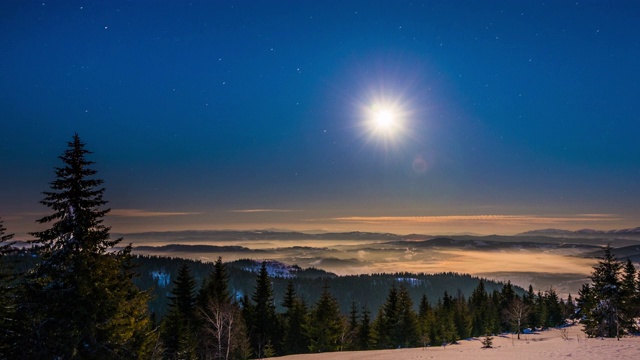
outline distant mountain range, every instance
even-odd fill
[[[554,228],[529,231],[518,234],[518,236],[526,235],[527,236],[535,235],[552,236],[589,236],[587,237],[596,236],[612,236],[610,235],[619,236],[640,236],[640,226],[635,228],[614,230],[602,230],[582,229],[574,231],[559,229],[552,229]]]

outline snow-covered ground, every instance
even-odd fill
[[[552,359],[591,359],[595,360],[608,359],[640,359],[640,337],[628,337],[618,340],[612,339],[587,338],[581,330],[581,326],[566,327],[566,340],[561,329],[553,329],[532,334],[522,335],[520,341],[513,335],[494,336],[492,349],[482,349],[482,338],[463,340],[454,345],[422,348],[387,350],[294,355],[278,358],[289,360],[370,360],[389,360],[404,359],[411,360],[430,359],[449,360],[466,359],[529,360]]]

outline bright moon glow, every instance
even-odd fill
[[[388,130],[395,126],[396,116],[392,110],[388,109],[381,109],[375,113],[373,118],[376,126],[381,129]]]
[[[396,136],[398,132],[402,131],[403,114],[397,106],[382,103],[384,104],[376,104],[367,108],[367,121],[369,129],[372,135],[382,136],[387,137]]]

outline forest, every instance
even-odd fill
[[[609,246],[593,271],[590,284],[584,284],[577,298],[561,299],[553,288],[535,292],[531,286],[525,291],[508,283],[501,284],[457,274],[399,274],[340,277],[315,269],[295,269],[301,276],[273,276],[274,263],[246,261],[226,264],[220,258],[212,264],[170,259],[132,256],[130,246],[120,246],[121,239],[113,239],[103,221],[109,210],[105,208],[103,181],[96,178],[84,144],[76,134],[60,158],[64,165],[55,168],[55,178],[41,203],[52,211],[37,221],[50,227],[30,234],[34,237],[29,250],[17,251],[12,245],[12,236],[0,221],[0,337],[0,358],[115,359],[235,359],[260,358],[290,354],[445,345],[465,338],[484,336],[489,347],[491,335],[511,331],[519,337],[522,332],[562,325],[568,321],[581,321],[589,337],[620,337],[637,331],[637,318],[640,314],[640,280],[632,262],[616,259]],[[455,291],[435,284],[440,281],[455,286]],[[149,283],[149,273],[156,283]]]

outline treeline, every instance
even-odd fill
[[[214,269],[199,290],[187,264],[181,267],[173,289],[170,293],[170,311],[160,326],[165,359],[188,358],[241,358],[348,350],[388,349],[454,343],[461,339],[510,331],[519,334],[525,327],[538,328],[562,325],[575,311],[575,303],[570,297],[564,302],[553,289],[536,293],[531,288],[520,297],[509,282],[500,289],[487,293],[484,281],[480,281],[468,299],[460,292],[454,295],[446,293],[432,305],[424,294],[416,310],[405,282],[392,284],[380,309],[372,309],[366,306],[358,307],[355,301],[351,302],[347,315],[343,315],[339,303],[326,282],[317,301],[309,305],[297,294],[293,279],[289,280],[281,305],[284,311],[276,311],[272,281],[264,262],[255,279],[253,292],[236,301],[229,290],[227,268],[220,257],[214,265]]]
[[[292,278],[298,297],[309,303],[315,302],[321,295],[323,288],[317,284],[326,282],[337,299],[343,314],[347,315],[353,300],[359,308],[366,305],[371,309],[377,309],[382,305],[391,286],[399,282],[404,283],[414,303],[418,303],[425,293],[433,305],[446,291],[454,295],[458,290],[468,297],[477,286],[480,279],[471,275],[448,272],[433,274],[396,273],[392,274],[368,274],[340,276],[318,269],[311,268],[303,269],[296,266],[289,266],[273,261],[268,261],[267,268],[270,272],[278,312],[283,312],[282,300],[288,285],[288,277]],[[137,286],[151,294],[150,309],[160,320],[167,315],[169,302],[166,296],[173,286],[172,281],[177,275],[181,266],[187,264],[196,282],[196,290],[199,289],[204,279],[208,277],[213,267],[213,262],[203,262],[180,258],[172,258],[152,256],[137,256],[134,261],[138,264],[135,271],[140,275],[133,279]],[[261,266],[261,261],[249,260],[245,259],[226,263],[229,280],[229,291],[239,300],[244,294],[252,294],[256,274]],[[488,292],[501,289],[504,284],[486,279],[484,283]],[[524,289],[514,286],[514,291],[520,295],[524,294]],[[290,270],[287,274],[278,273],[284,266]]]

